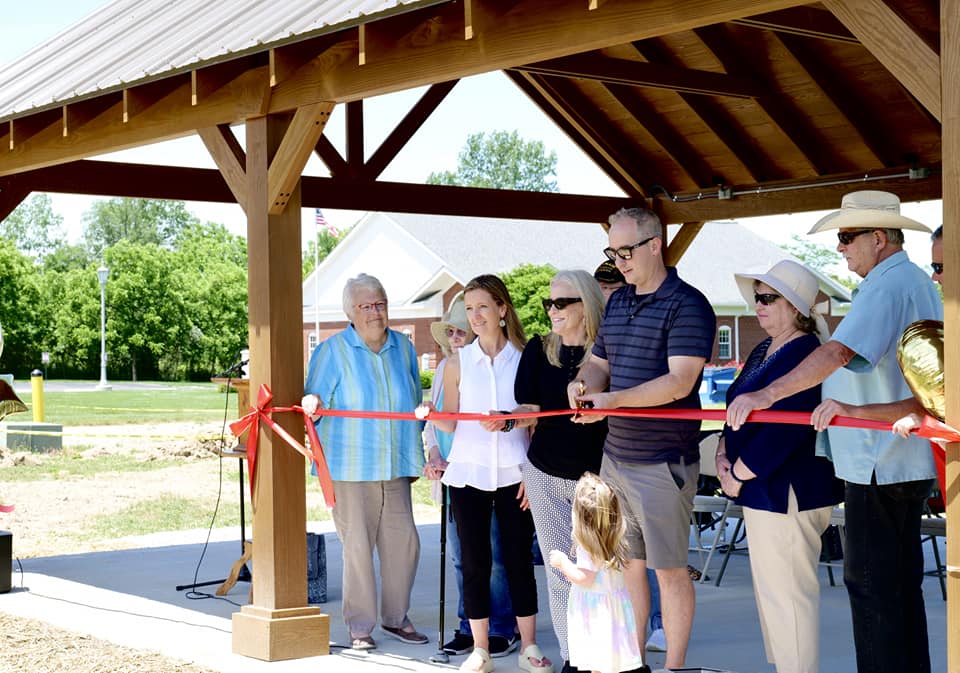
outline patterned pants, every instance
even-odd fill
[[[572,501],[577,481],[550,476],[526,461],[521,467],[522,476],[542,554],[545,560],[552,549],[558,549],[568,555],[572,555]],[[553,629],[558,640],[563,660],[569,660],[567,637],[567,608],[570,584],[560,571],[546,564],[545,569]]]

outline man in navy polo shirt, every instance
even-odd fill
[[[665,266],[663,258],[663,227],[658,217],[646,208],[622,209],[609,218],[609,247],[604,251],[628,283],[611,295],[590,359],[567,389],[572,407],[607,409],[625,407],[700,408],[698,391],[704,365],[712,353],[716,322],[711,306],[701,292],[679,279],[675,268]],[[600,476],[617,490],[628,521],[629,560],[625,572],[639,629],[646,625],[651,600],[645,572],[648,565],[656,571],[662,594],[663,625],[667,643],[666,668],[683,667],[694,613],[694,589],[687,571],[690,520],[699,472],[699,421],[627,418],[611,416]],[[603,415],[583,413],[579,422],[597,422]]]

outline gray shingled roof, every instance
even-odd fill
[[[503,273],[524,263],[549,264],[558,269],[578,268],[593,271],[604,258],[601,251],[608,245],[606,233],[599,224],[456,217],[384,213],[440,257],[463,283],[481,273]],[[714,306],[742,306],[743,301],[733,277],[736,272],[765,271],[782,259],[798,260],[776,244],[734,222],[706,223],[678,263],[678,272],[682,278],[702,291]],[[843,301],[850,301],[849,291],[825,275],[818,273],[821,290],[827,295]]]
[[[115,0],[0,70],[0,121],[29,110],[41,110],[177,73],[337,30],[369,20],[447,1],[437,0]]]

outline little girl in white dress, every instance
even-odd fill
[[[633,610],[622,572],[626,558],[624,539],[626,528],[617,497],[608,485],[597,476],[587,472],[578,481],[574,494],[572,538],[576,547],[576,563],[572,562],[564,552],[557,550],[550,551],[549,560],[551,566],[558,569],[572,583],[568,604],[568,640],[570,664],[582,671],[592,670],[596,673],[617,673],[640,668],[643,664]]]

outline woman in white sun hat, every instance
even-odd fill
[[[822,534],[829,524],[833,506],[843,499],[842,483],[834,477],[832,463],[815,455],[816,433],[812,427],[769,423],[746,423],[737,432],[726,426],[716,455],[717,469],[724,492],[742,506],[750,543],[750,563],[768,662],[775,663],[778,673],[817,673],[819,669],[819,583],[817,572]],[[814,308],[819,287],[816,277],[802,264],[784,259],[765,273],[734,274],[745,302],[756,306],[757,320],[769,336],[754,349],[726,394],[728,406],[738,395],[761,388],[794,368],[828,336],[826,323]],[[820,403],[819,385],[777,402],[771,410],[811,411]]]

